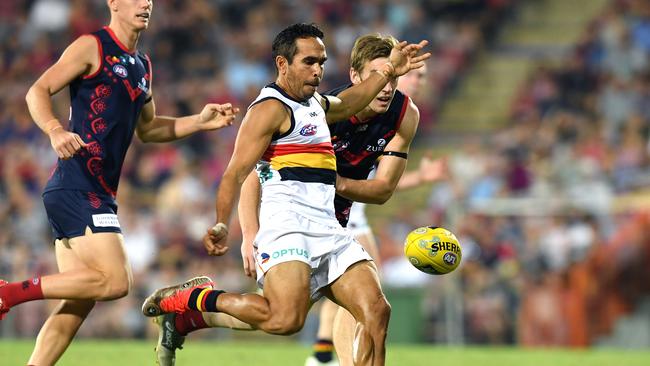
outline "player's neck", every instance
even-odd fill
[[[277,78],[275,83],[289,96],[295,100],[298,101],[304,101],[304,98],[300,98],[299,96],[292,92],[288,82],[285,78],[278,77],[280,78]]]
[[[109,27],[120,42],[125,47],[130,51],[135,51],[137,47],[137,43],[140,35],[140,31],[130,28],[122,24],[115,20],[110,22]]]

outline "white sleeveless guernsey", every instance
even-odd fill
[[[336,159],[331,142],[330,132],[326,122],[325,112],[318,100],[314,96],[302,102],[296,100],[287,95],[280,87],[273,83],[263,88],[251,106],[268,99],[275,99],[287,106],[291,113],[291,128],[286,132],[275,136],[257,165],[257,171],[262,187],[262,201],[260,217],[265,217],[264,212],[271,214],[286,210],[294,211],[306,217],[323,221],[336,220],[333,206],[336,178]]]

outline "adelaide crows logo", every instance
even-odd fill
[[[303,127],[302,127],[300,131],[300,135],[305,136],[312,136],[316,134],[317,130],[317,126],[312,124],[308,124]]]

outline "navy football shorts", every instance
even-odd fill
[[[52,228],[53,234],[56,239],[67,238],[72,238],[85,235],[86,227],[89,227],[93,233],[104,232],[110,232],[121,233],[120,227],[117,217],[117,205],[113,197],[105,194],[75,190],[55,190],[43,193],[43,200],[47,215]]]

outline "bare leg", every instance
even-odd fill
[[[319,320],[319,326],[317,334],[317,339],[323,339],[332,340],[333,334],[333,326],[334,320],[338,310],[339,310],[339,306],[328,299],[324,299],[320,309]]]
[[[341,366],[349,366],[353,365],[352,354],[352,348],[356,323],[357,323],[353,316],[345,309],[337,307],[338,310],[335,315],[331,329],[333,336],[333,340],[336,352]],[[370,231],[363,234],[357,235],[356,238],[364,248],[371,256],[375,262],[375,264],[379,264],[379,251],[373,234]]]
[[[238,330],[256,330],[251,325],[240,320],[230,315],[223,313],[202,313],[203,318],[206,324],[211,328],[228,328]]]
[[[100,301],[117,299],[126,296],[132,282],[132,275],[124,247],[122,234],[112,233],[99,233],[93,234],[87,231],[87,235],[71,239],[57,241],[57,260],[62,256],[75,256],[77,261],[82,264],[64,272],[52,275],[41,277],[43,296],[48,299],[64,299],[93,300]],[[61,244],[64,248],[58,249]]]
[[[333,339],[336,352],[341,366],[349,366],[353,365],[353,360],[352,356],[355,328],[357,323],[354,317],[346,309],[337,306],[337,312],[336,312],[333,324]]]
[[[91,287],[101,283],[106,285],[110,289],[90,289],[86,291],[101,295],[97,298],[113,298],[125,295],[132,282],[132,277],[124,250],[122,236],[118,234],[104,233],[98,233],[75,238],[70,240],[57,241],[55,245],[56,256],[60,274],[43,277],[42,289],[46,298],[62,298],[65,293],[78,296],[82,299],[70,300],[63,300],[50,316],[41,329],[37,338],[35,347],[29,361],[30,365],[53,365],[61,356],[67,348],[81,325],[94,306],[95,300],[79,294],[80,289]],[[67,289],[57,280],[59,279],[73,289]],[[103,279],[98,282],[93,279],[100,277]]]
[[[313,353],[306,359],[305,366],[326,365],[340,365],[334,358],[333,333],[334,318],[339,310],[339,306],[326,298],[323,300],[319,309],[319,321],[316,341],[313,345]]]
[[[353,365],[362,365],[383,366],[385,362],[385,342],[390,314],[390,306],[381,290],[376,268],[372,262],[363,261],[352,266],[336,281],[329,288],[331,298],[350,312],[356,321],[351,353]]]
[[[287,335],[295,333],[302,328],[311,303],[310,296],[310,276],[311,270],[307,264],[297,261],[290,261],[273,266],[265,275],[264,296],[256,294],[239,294],[225,293],[218,296],[217,305],[219,311],[231,315],[255,328],[272,334]]]

